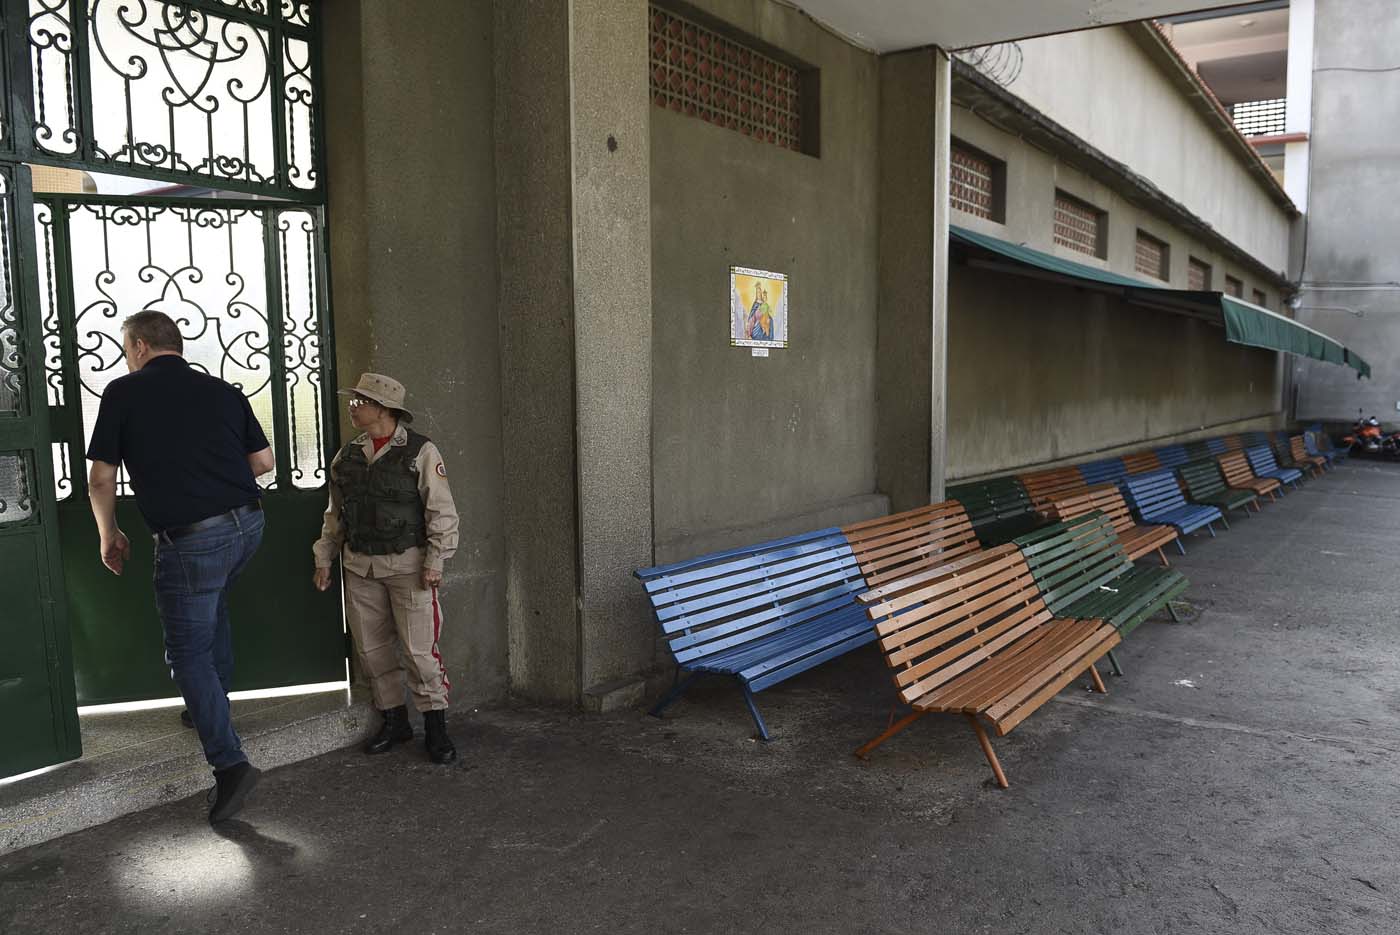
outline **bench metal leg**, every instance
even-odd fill
[[[1166,607],[1167,610],[1172,619],[1176,623],[1181,623],[1181,620],[1171,601],[1168,601]]]
[[[991,767],[998,786],[1003,789],[1009,788],[1009,784],[992,747],[989,739],[981,723],[975,715],[967,714],[967,718],[971,722],[979,743]]]
[[[1221,521],[1227,531],[1230,529],[1228,519],[1222,511]],[[1214,539],[1216,535],[1212,522],[1206,525]]]
[[[1122,677],[1124,673],[1117,659],[1116,655],[1113,651],[1109,651],[1106,655],[1110,663],[1112,674],[1118,677]]]
[[[1175,540],[1176,547],[1180,555],[1185,555],[1186,551],[1180,537]],[[1164,557],[1163,564],[1166,565],[1166,561]]]
[[[923,711],[913,711],[896,721],[893,719],[896,707],[892,707],[890,715],[890,722],[885,731],[856,750],[853,755],[861,759],[867,759],[870,753],[884,742],[900,732],[927,713]]]
[[[770,738],[768,731],[761,715],[758,710],[753,698],[753,693],[747,684],[742,684],[744,699],[747,706],[757,728],[759,736],[763,742],[768,742]]]
[[[698,672],[691,673],[683,680],[679,679],[681,670],[677,667],[676,674],[676,679],[671,690],[648,712],[651,716],[660,718],[665,709],[675,702],[702,673]]]

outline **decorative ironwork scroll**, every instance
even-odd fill
[[[74,313],[72,326],[84,443],[90,439],[103,391],[112,380],[126,373],[120,327],[126,317],[138,311],[155,310],[168,314],[179,326],[185,342],[184,356],[193,367],[223,379],[243,391],[263,426],[273,425],[272,377],[262,214],[247,207],[217,207],[218,203],[150,204],[79,202],[68,205],[67,230],[72,264]]]
[[[75,103],[76,91],[73,32],[68,0],[29,0],[28,38],[34,93],[33,137],[35,146],[42,151],[62,155],[78,154],[79,136]]]
[[[288,416],[291,471],[293,485],[300,488],[318,488],[325,483],[322,396],[321,329],[317,257],[318,237],[315,217],[311,212],[302,210],[279,211],[276,218],[278,257],[281,265],[282,305],[283,383]]]
[[[13,267],[14,243],[13,204],[7,175],[0,173],[0,416],[24,412],[23,359],[19,327],[20,308],[17,301],[15,285],[16,271]]]
[[[27,47],[32,75],[34,121],[32,145],[36,156],[66,164],[253,192],[277,193],[300,200],[320,189],[320,137],[312,7],[296,0],[28,0]]]
[[[192,366],[235,385],[244,393],[278,454],[279,472],[258,479],[264,488],[318,489],[326,484],[326,378],[322,226],[319,210],[264,202],[48,195],[35,203],[36,237],[40,245],[40,285],[50,405],[68,414],[53,455],[58,500],[72,494],[106,386],[126,372],[121,326],[128,316],[142,310],[161,310],[177,323],[184,339],[184,356]],[[131,494],[124,474],[118,474],[118,494]]]
[[[34,210],[39,282],[38,300],[40,304],[48,404],[52,407],[63,407],[66,399],[62,366],[60,322],[56,290],[57,286],[54,237],[53,208],[45,202],[35,202]]]

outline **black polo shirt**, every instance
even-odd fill
[[[236,387],[194,369],[180,356],[167,355],[152,359],[139,371],[113,380],[104,393],[87,452],[87,459],[126,466],[141,514],[154,533],[192,523],[256,502],[261,495],[246,456],[270,446],[245,396]]]

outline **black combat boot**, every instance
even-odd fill
[[[455,748],[447,733],[444,710],[431,710],[424,713],[425,737],[425,744],[428,755],[432,762],[443,765],[453,763],[457,756]]]
[[[405,706],[400,706],[382,711],[382,723],[378,732],[366,742],[363,749],[366,754],[379,754],[387,752],[395,745],[412,739],[414,735]]]

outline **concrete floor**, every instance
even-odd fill
[[[211,831],[202,796],[184,799],[0,858],[0,932],[34,932],[647,932],[1344,933],[1400,933],[1400,795],[1400,665],[1396,583],[1400,569],[1400,465],[1353,464],[1310,484],[1214,541],[1193,537],[1179,566],[1191,577],[1195,623],[1148,622],[1122,648],[1127,677],[1110,680],[1106,699],[1073,686],[997,745],[1013,788],[996,791],[969,729],[956,719],[926,719],[861,764],[849,752],[883,724],[892,691],[880,658],[868,648],[760,695],[775,743],[755,744],[737,691],[723,682],[701,687],[662,722],[634,713],[592,719],[521,707],[457,712],[452,725],[464,760],[453,768],[432,768],[415,748],[371,760],[349,749],[269,772],[245,819]]]

